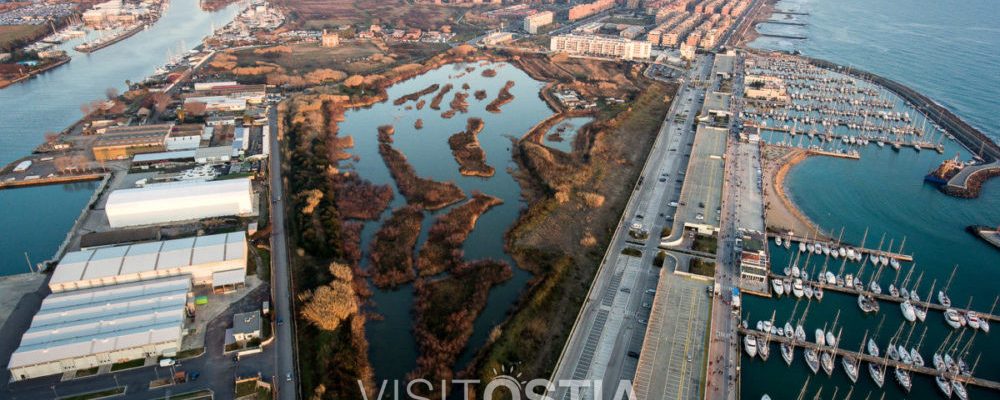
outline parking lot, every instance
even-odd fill
[[[726,145],[727,129],[710,127],[699,124],[689,162],[676,218],[680,221],[691,224],[719,227],[722,190],[724,175],[724,156]]]
[[[645,337],[633,385],[637,399],[689,399],[694,400],[702,398],[702,372],[705,367],[705,347],[711,304],[710,294],[705,290],[711,285],[709,281],[672,273],[665,268],[662,273]]]

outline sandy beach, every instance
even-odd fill
[[[764,175],[765,215],[768,230],[774,232],[793,232],[799,235],[814,235],[818,233],[820,238],[827,238],[827,235],[796,206],[787,195],[784,184],[785,177],[791,168],[809,156],[808,151],[803,149],[787,148],[772,146],[765,146],[762,154]]]

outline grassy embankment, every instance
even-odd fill
[[[9,52],[20,47],[27,45],[33,41],[43,37],[48,31],[48,25],[2,25],[0,28],[0,52]]]
[[[463,113],[463,114],[468,112],[468,104],[467,100],[468,94],[467,92],[456,92],[453,97],[452,101],[449,103],[450,109],[442,113],[441,117],[447,119],[451,118],[458,113]]]
[[[280,107],[285,160],[289,206],[290,245],[293,251],[290,267],[294,276],[295,307],[298,311],[296,329],[298,343],[309,343],[310,350],[299,353],[300,374],[299,381],[304,391],[319,398],[355,398],[361,395],[356,380],[371,382],[373,373],[367,358],[368,344],[364,334],[367,317],[359,310],[368,294],[367,284],[359,269],[361,219],[377,218],[388,205],[393,193],[388,187],[374,185],[350,171],[340,171],[339,162],[347,157],[345,152],[353,142],[337,135],[336,122],[342,118],[343,106],[337,102],[343,98],[319,97],[303,97]]]
[[[519,301],[516,312],[492,333],[489,343],[478,354],[474,369],[466,372],[488,380],[503,366],[516,365],[523,376],[542,377],[549,375],[566,339],[630,193],[669,105],[665,100],[674,93],[676,87],[644,80],[639,69],[625,65],[573,59],[547,60],[543,57],[522,58],[520,63],[534,78],[555,81],[557,87],[578,87],[588,94],[599,94],[601,88],[618,97],[628,99],[627,106],[616,114],[606,113],[581,132],[588,144],[572,154],[550,151],[539,144],[524,140],[516,145],[515,158],[521,167],[518,174],[530,206],[507,235],[507,247],[517,263],[535,274],[528,290]],[[577,77],[585,74],[588,82],[580,82]]]
[[[404,154],[392,147],[392,136],[394,129],[390,124],[378,127],[379,152],[397,185],[398,189],[406,198],[408,203],[417,205],[426,210],[435,210],[443,208],[465,198],[464,192],[453,182],[439,182],[417,176],[416,172],[408,162]]]
[[[491,208],[502,203],[501,199],[480,193],[473,193],[472,197],[466,202],[454,208],[437,219],[430,229],[426,241],[420,250],[417,265],[420,276],[431,276],[458,268],[463,263],[463,255],[461,247],[468,235],[472,232],[479,217]]]
[[[426,95],[434,92],[438,90],[440,85],[436,83],[431,85],[426,88],[416,92],[404,95],[394,100],[393,104],[399,106],[397,105],[402,105],[409,101],[418,101],[422,97]]]
[[[429,106],[432,109],[436,110],[440,110],[440,105],[443,100],[444,96],[453,88],[453,84],[448,83],[443,86],[437,94],[433,97]]]
[[[486,155],[479,142],[478,135],[482,130],[484,126],[484,122],[479,118],[469,118],[465,130],[454,134],[448,138],[448,142],[453,155],[459,166],[459,170],[462,175],[471,176],[489,177],[494,175],[495,171],[494,167],[486,164]]]

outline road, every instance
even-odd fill
[[[679,90],[673,101],[644,166],[641,177],[630,198],[603,260],[554,371],[552,381],[575,379],[603,380],[603,394],[583,392],[589,398],[611,398],[619,380],[634,378],[637,360],[628,353],[641,351],[649,309],[642,306],[651,302],[661,271],[651,264],[658,250],[660,229],[671,224],[672,208],[667,204],[677,197],[683,179],[679,179],[679,172],[686,168],[687,154],[693,133],[691,127],[700,104],[701,89],[688,87],[686,81]],[[687,79],[703,80],[710,71],[712,57],[701,57],[694,65]],[[650,240],[636,240],[629,236],[629,229],[634,224],[641,225],[643,230],[649,232]],[[567,387],[557,387],[554,394],[558,399],[568,398],[570,392]],[[641,256],[623,255],[622,251],[627,248],[641,249]]]
[[[269,172],[271,205],[270,209],[271,221],[272,298],[274,303],[275,317],[278,322],[275,331],[275,340],[273,353],[277,394],[279,399],[292,400],[298,398],[299,387],[296,383],[295,340],[293,326],[295,319],[292,311],[291,290],[291,274],[288,264],[288,259],[283,186],[281,171],[281,149],[279,141],[278,118],[275,106],[269,108],[270,140]]]
[[[715,297],[711,322],[713,335],[709,347],[709,366],[706,399],[734,400],[738,398],[738,373],[740,358],[739,337],[737,331],[740,315],[732,313],[730,292],[738,285],[739,261],[735,247],[735,241],[741,229],[759,230],[763,232],[764,224],[762,192],[760,188],[760,154],[756,145],[739,143],[735,145],[735,121],[730,124],[729,144],[727,148],[725,176],[723,190],[719,245],[716,263],[716,282],[720,288],[720,295]],[[738,56],[734,69],[733,93],[739,93],[742,89],[742,63]],[[731,103],[732,115],[739,115],[740,99],[735,97]]]

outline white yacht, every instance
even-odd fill
[[[921,367],[925,366],[925,362],[924,360],[916,348],[911,348],[909,353],[912,360],[913,364],[919,367]]]
[[[757,339],[757,345],[758,353],[762,360],[766,362],[769,357],[769,342],[762,337]]]
[[[806,246],[803,242],[799,242],[798,248],[799,250],[799,252],[805,252],[806,250]]]
[[[816,299],[819,301],[821,301],[823,297],[823,291],[822,287],[817,287],[814,294]]]
[[[906,371],[895,367],[894,373],[897,381],[900,385],[908,394],[912,387],[912,382],[910,374]]]
[[[835,285],[837,281],[836,282],[836,277],[832,272],[828,271],[825,273],[826,283],[830,285]]]
[[[794,334],[794,330],[790,322],[786,322],[784,326],[784,335],[785,337],[790,339],[792,338]]]
[[[964,385],[954,379],[951,383],[954,393],[959,400],[968,400],[968,394]]]
[[[921,308],[918,306],[913,308],[917,319],[921,322],[923,322],[926,320],[927,312],[926,310]]]
[[[806,245],[806,248],[809,253],[813,253],[815,249],[815,245],[811,243],[810,243]]]
[[[833,371],[834,367],[834,356],[829,352],[822,352],[820,357],[821,361],[821,365],[828,376],[832,376]]]
[[[898,270],[899,270],[900,266],[900,262],[895,258],[893,258],[889,260],[889,264],[893,269]]]
[[[781,278],[773,278],[771,284],[772,282],[772,288],[776,295],[780,296],[784,294],[783,282]]]
[[[819,363],[820,363],[815,350],[808,348],[804,349],[804,357],[810,369],[815,375],[819,369]]]
[[[972,329],[980,329],[980,319],[977,313],[973,311],[969,311],[965,314],[965,318],[967,323],[966,325]]]
[[[938,300],[940,304],[946,307],[950,307],[951,305],[951,301],[947,294],[943,291],[939,291],[938,294]]]
[[[935,381],[938,387],[946,398],[950,398],[952,396],[953,390],[950,382],[944,377],[939,375],[935,377]]]
[[[822,329],[816,329],[815,332],[815,339],[816,343],[820,346],[826,346],[825,333]]]
[[[889,264],[889,258],[884,255],[880,255],[878,258],[880,264],[885,265]]]
[[[913,363],[912,357],[910,355],[908,350],[904,346],[898,345],[897,352],[901,361],[905,364],[912,365]]]
[[[909,300],[905,300],[900,305],[903,316],[907,321],[912,322],[916,321],[916,315],[913,307]]]
[[[869,290],[874,293],[877,294],[881,294],[882,290],[879,284],[874,280],[870,282],[869,286]]]
[[[889,294],[893,297],[900,297],[900,295],[899,291],[895,286],[894,284],[890,284],[889,289]]]
[[[812,299],[814,292],[811,285],[806,285],[803,290],[804,296],[808,299]]]
[[[848,253],[846,249],[842,247],[841,247],[837,249],[837,251],[840,257],[846,257]],[[853,258],[853,250],[851,253]]]
[[[792,364],[794,356],[794,348],[789,344],[785,342],[781,342],[779,347],[782,355],[782,357],[789,366]]]
[[[957,310],[949,308],[944,312],[945,321],[948,325],[955,329],[960,328],[963,324],[964,320]]]
[[[934,353],[932,359],[932,361],[934,368],[940,371],[944,370],[946,366],[944,362],[944,360],[940,353]]]
[[[879,357],[880,352],[879,348],[877,344],[873,338],[869,338],[867,344],[867,349],[869,354],[874,357]]]
[[[837,339],[831,330],[831,331],[827,331],[825,335],[826,343],[828,346],[832,347],[836,347],[837,343]]]
[[[794,278],[799,278],[801,273],[801,271],[797,265],[791,267],[791,276]]]
[[[756,338],[752,335],[746,335],[744,338],[744,348],[749,357],[752,358],[756,357],[757,353],[757,347]]]
[[[875,364],[868,364],[870,374],[873,380],[878,387],[882,388],[884,384],[884,371]]]
[[[863,312],[867,313],[878,312],[877,304],[874,300],[869,298],[863,294],[859,293],[857,301],[859,307]]]
[[[775,244],[779,246],[781,246],[783,241],[781,237],[780,236],[776,236],[775,239]]]
[[[792,287],[792,291],[793,295],[797,298],[801,298],[803,295],[803,287],[801,279],[796,278],[793,283]]]
[[[980,324],[979,328],[985,333],[989,333],[990,329],[989,325],[988,320],[984,319],[980,319]]]
[[[806,333],[801,325],[797,325],[795,329],[795,331],[794,335],[795,339],[799,341],[803,341],[803,342],[807,340],[807,337]]]
[[[853,357],[849,356],[844,356],[846,357],[842,357],[842,365],[845,371],[852,383],[856,383],[859,374],[857,369],[858,365]]]

